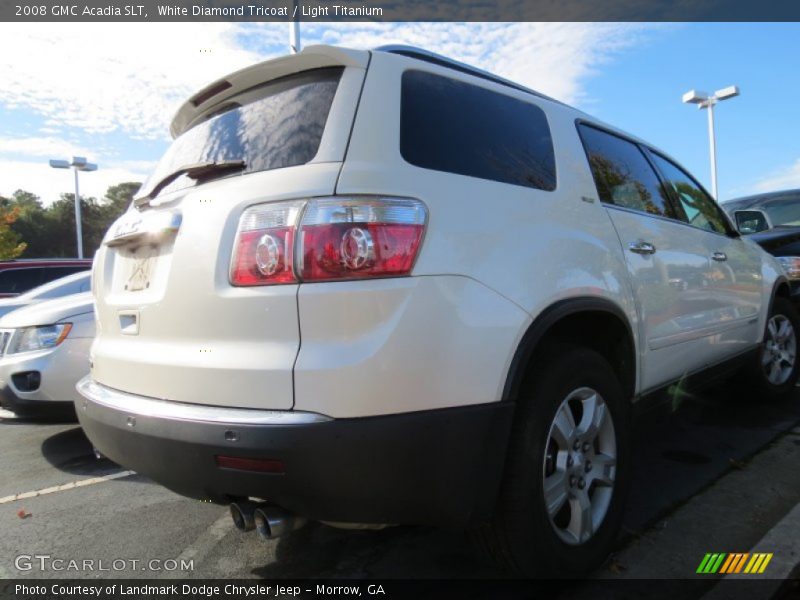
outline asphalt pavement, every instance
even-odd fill
[[[62,577],[333,578],[504,578],[472,543],[467,533],[423,527],[399,527],[376,531],[344,531],[313,522],[279,540],[263,542],[253,533],[242,534],[233,528],[226,508],[183,498],[105,459],[97,459],[77,423],[51,423],[21,419],[0,412],[0,560],[0,576],[32,578]],[[618,547],[607,563],[592,576],[594,580],[633,578],[675,580],[698,577],[688,597],[701,597],[717,580],[697,576],[694,571],[705,553],[744,551],[759,541],[800,502],[800,477],[796,474],[800,450],[800,394],[781,402],[767,402],[745,397],[730,386],[702,394],[676,394],[671,403],[636,419],[634,450],[634,482]],[[570,587],[570,597],[595,597],[593,580]],[[677,598],[674,589],[664,597]]]

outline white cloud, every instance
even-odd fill
[[[44,162],[37,162],[10,160],[0,160],[0,195],[9,196],[19,188],[33,193],[40,197],[46,206],[58,199],[61,193],[74,193],[74,181],[72,173],[66,170],[53,170]],[[108,187],[126,181],[143,181],[149,169],[140,169],[143,165],[120,163],[88,173],[82,173],[79,180],[81,197],[91,196],[99,199],[103,197]]]
[[[334,27],[310,26],[304,36],[304,43],[323,43],[361,48],[370,48],[388,44],[405,44],[424,48],[500,75],[568,103],[578,103],[586,100],[584,88],[587,78],[596,73],[598,67],[618,53],[641,42],[645,32],[653,29],[652,25],[609,23],[417,23],[386,25],[387,24],[345,24]]]
[[[66,125],[79,128],[89,133],[105,133],[118,130],[143,138],[165,138],[171,115],[189,95],[214,79],[259,60],[259,56],[238,46],[236,25],[216,23],[171,24],[167,23],[140,23],[130,24],[108,23],[2,23],[0,29],[0,102],[7,106],[32,109],[47,119],[47,125]]]
[[[55,158],[68,158],[72,156],[86,156],[91,153],[84,148],[80,147],[60,138],[52,136],[38,137],[18,138],[0,137],[0,153],[5,154],[12,154],[17,157],[22,156],[43,156]]]
[[[764,192],[775,191],[794,188],[800,188],[800,157],[794,163],[773,172],[756,183],[753,187],[753,191],[758,192]]]
[[[164,138],[173,112],[192,93],[224,74],[268,57],[243,47],[242,42],[284,52],[287,39],[285,24],[242,25],[223,23],[101,23],[74,23],[69,25],[45,23],[0,23],[0,102],[9,107],[29,108],[45,117],[47,126],[73,126],[92,134],[122,131],[135,138]],[[570,103],[583,100],[583,83],[611,55],[638,42],[645,25],[598,23],[420,23],[386,24],[364,24],[318,25],[303,24],[304,42],[340,44],[368,48],[390,43],[417,45],[486,68]]]

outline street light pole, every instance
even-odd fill
[[[297,14],[299,7],[299,0],[293,0],[293,10],[294,18],[289,24],[289,45],[290,53],[295,54],[300,52],[301,48],[300,35],[299,18]]]
[[[66,160],[50,160],[49,164],[51,168],[66,169],[72,168],[74,171],[74,185],[75,189],[74,206],[76,225],[76,233],[77,255],[79,259],[83,258],[82,222],[79,189],[79,182],[78,171],[84,171],[89,172],[97,170],[97,165],[87,162],[86,158],[82,157],[73,157],[71,162]]]
[[[715,199],[718,199],[717,167],[714,116],[714,106],[719,102],[739,95],[740,93],[738,86],[728,86],[710,95],[695,90],[691,90],[683,95],[682,99],[684,103],[696,104],[699,109],[708,109],[708,115],[709,148],[710,152],[712,194]]]
[[[79,191],[79,185],[78,170],[73,168],[74,173],[75,193],[74,209],[76,225],[77,253],[79,259],[83,259],[82,223],[81,212],[81,207]]]
[[[717,178],[716,145],[715,140],[714,115],[714,105],[710,104],[708,107],[708,126],[710,150],[711,178],[712,192],[714,198],[718,199]]]

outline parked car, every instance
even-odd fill
[[[775,259],[736,232],[726,215],[689,173],[661,150],[534,91],[438,55],[403,47],[363,51],[317,46],[228,75],[187,100],[171,123],[174,140],[129,210],[110,228],[95,259],[94,280],[98,325],[89,375],[79,383],[78,418],[91,441],[106,456],[184,495],[230,505],[236,526],[271,538],[289,532],[306,518],[348,527],[420,524],[475,526],[492,554],[515,572],[553,576],[586,572],[605,558],[617,535],[631,473],[631,408],[679,381],[684,388],[735,371],[747,371],[759,399],[791,393],[797,379],[797,319],[785,274]]]
[[[90,270],[92,263],[92,259],[15,259],[17,260],[0,261],[0,298],[13,297],[43,284],[73,273]]]
[[[87,270],[63,277],[37,287],[29,291],[14,297],[0,299],[0,317],[14,310],[39,302],[82,292],[90,291],[91,282],[90,278],[91,272]]]
[[[76,384],[89,371],[89,349],[95,333],[93,298],[90,291],[37,303],[14,311],[0,318],[0,405],[20,416],[44,416],[65,414],[74,410],[74,403],[79,397],[75,388]]]
[[[784,269],[790,281],[793,299],[796,304],[800,303],[800,189],[766,193],[728,201],[722,204],[735,223],[742,234],[747,235],[771,254],[777,257]]]

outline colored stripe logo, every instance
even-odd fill
[[[706,553],[696,571],[699,574],[757,574],[764,573],[773,556],[773,553]]]

